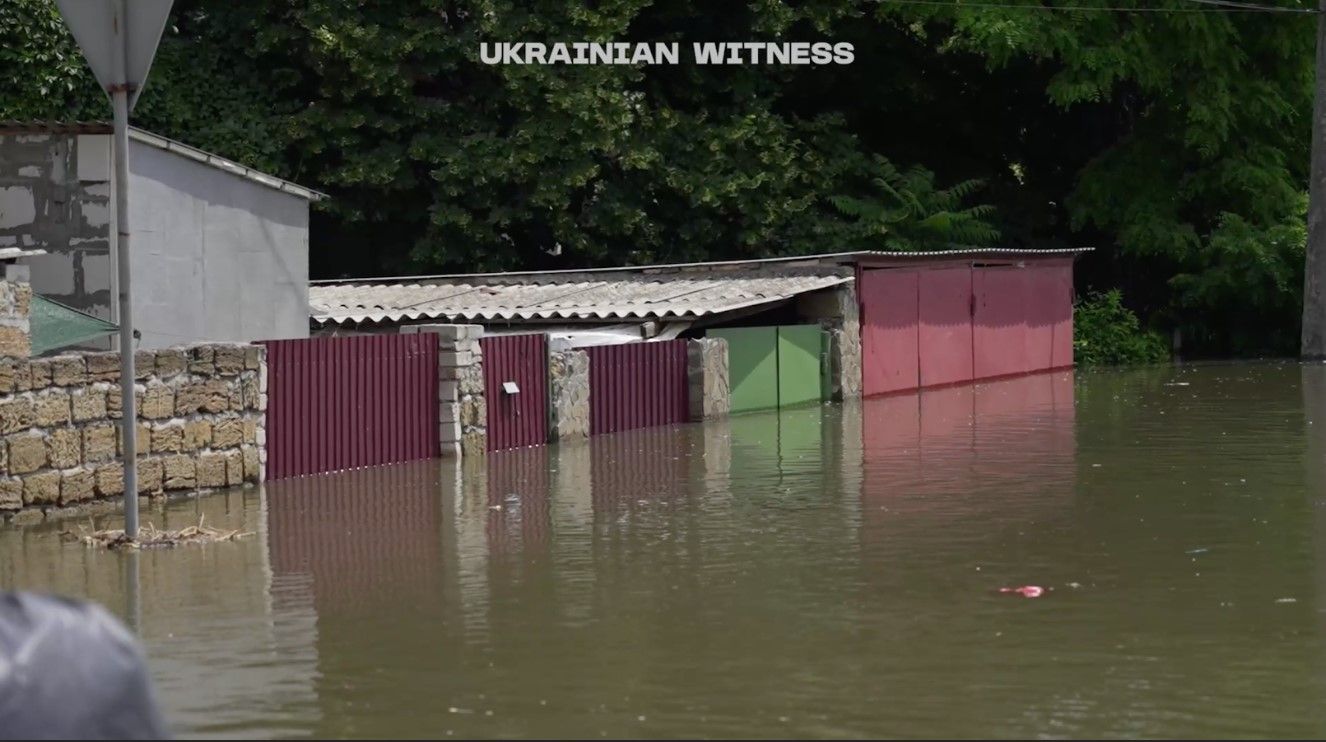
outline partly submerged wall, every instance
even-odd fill
[[[49,512],[66,510],[123,494],[120,365],[118,353],[82,353],[35,359],[26,357],[27,342],[0,342],[0,516],[23,523],[41,519]],[[266,364],[263,346],[236,344],[206,344],[135,353],[139,493],[150,494],[261,482],[265,463]],[[0,281],[0,322],[5,329],[25,331],[30,287],[20,280]]]

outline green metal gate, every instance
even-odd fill
[[[728,345],[730,397],[732,413],[774,408],[778,406],[778,373],[777,360],[778,332],[776,327],[754,327],[750,328],[731,328],[708,330],[708,336],[727,339]]]
[[[729,377],[732,413],[783,407],[823,400],[825,384],[826,333],[817,325],[792,325],[777,327],[727,328],[708,330],[708,336],[727,339],[729,348]]]

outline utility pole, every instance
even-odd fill
[[[1314,99],[1312,119],[1311,166],[1309,193],[1301,339],[1301,356],[1306,359],[1326,359],[1326,0],[1319,0],[1317,24]]]

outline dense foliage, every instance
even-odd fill
[[[1217,353],[1292,351],[1298,329],[1315,21],[1311,16],[1220,12],[1183,0],[1075,0],[1070,4],[1169,8],[1165,14],[1045,9],[1067,0],[997,0],[1013,8],[856,0],[758,0],[718,4],[681,0],[602,0],[596,3],[496,0],[178,0],[148,87],[135,114],[139,124],[327,191],[334,197],[315,218],[313,271],[322,276],[409,270],[533,268],[669,260],[736,258],[872,247],[907,248],[975,244],[1033,247],[1097,246],[1079,265],[1080,289],[1119,288],[1150,325],[1183,329],[1185,349]],[[491,66],[478,60],[481,41],[691,41],[781,39],[851,41],[856,63],[844,66]],[[101,118],[107,111],[49,0],[6,0],[0,7],[0,118]]]
[[[1141,328],[1137,316],[1125,307],[1119,289],[1115,289],[1102,293],[1094,293],[1077,302],[1074,308],[1074,358],[1080,366],[1090,366],[1153,363],[1168,359],[1169,354],[1166,342],[1158,332]]]

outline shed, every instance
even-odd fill
[[[1073,261],[1090,248],[1055,250],[972,250],[925,253],[859,253],[848,256],[856,268],[862,344],[862,391],[865,396],[962,383],[1073,366]]]
[[[308,336],[308,204],[324,198],[322,194],[187,145],[135,128],[130,129],[130,161],[134,322],[143,350],[198,341],[243,341]],[[115,213],[112,192],[111,126],[103,123],[46,123],[0,122],[0,247],[39,248],[48,254],[20,259],[30,267],[34,292],[65,306],[108,322],[116,322]],[[83,343],[83,347],[108,348],[112,341],[103,337]]]

